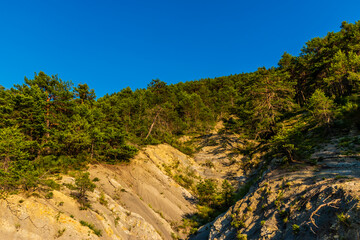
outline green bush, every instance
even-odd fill
[[[247,240],[247,235],[245,234],[240,234],[240,232],[237,236],[237,239],[240,240]]]
[[[94,225],[82,220],[80,222],[81,225],[86,226],[93,231],[95,235],[100,236],[98,237],[102,236],[101,230],[100,229],[96,229]]]
[[[292,227],[293,233],[295,234],[299,234],[300,230],[300,228],[297,224],[293,224]]]

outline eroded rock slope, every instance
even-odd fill
[[[43,239],[169,239],[179,234],[174,229],[181,221],[184,215],[193,213],[195,209],[191,193],[174,181],[164,170],[166,166],[176,165],[179,170],[186,169],[197,164],[192,159],[168,145],[161,145],[157,146],[150,146],[141,151],[129,165],[93,165],[89,167],[90,179],[97,179],[95,192],[88,192],[88,197],[92,208],[80,211],[78,202],[71,196],[72,190],[65,186],[74,185],[74,177],[64,176],[55,181],[63,185],[59,191],[54,190],[51,197],[45,198],[42,192],[37,192],[24,194],[10,195],[0,201],[0,239],[36,240]]]
[[[344,144],[343,138],[335,139],[324,145],[311,156],[316,164],[312,166],[299,163],[280,167],[271,165],[258,184],[252,187],[249,193],[215,221],[210,227],[210,234],[203,239],[339,239],[360,239],[360,206],[359,202],[360,194],[360,175],[359,146],[355,144]],[[348,140],[359,136],[348,136]]]

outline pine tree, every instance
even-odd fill
[[[325,124],[329,126],[334,116],[334,110],[335,106],[332,100],[327,97],[326,96],[322,90],[318,89],[314,92],[314,93],[309,100],[308,108],[314,117],[319,123],[320,124]]]
[[[17,126],[10,127],[0,128],[0,160],[1,168],[6,172],[13,162],[25,160],[29,160],[30,155],[28,150],[32,142],[27,140],[26,137],[20,130]]]

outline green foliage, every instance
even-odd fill
[[[173,176],[173,178],[177,183],[185,188],[190,189],[192,186],[194,181],[193,180],[193,179],[188,176],[181,174],[177,174]]]
[[[203,225],[208,222],[211,221],[221,213],[225,211],[233,203],[234,199],[234,189],[228,181],[226,180],[223,181],[221,189],[218,189],[216,181],[211,179],[207,179],[199,182],[196,186],[196,192],[199,203],[197,206],[197,213],[188,218],[185,218],[183,224],[185,229],[189,227],[194,230],[198,226]]]
[[[77,198],[79,202],[82,206],[82,208],[86,209],[88,205],[88,201],[86,196],[86,192],[89,191],[93,192],[96,186],[90,179],[89,176],[90,174],[87,172],[83,173],[81,173],[75,178],[75,182],[76,188],[78,191]]]
[[[356,154],[360,152],[360,137],[355,137],[349,138],[351,137],[344,137],[346,138],[341,138],[339,143],[338,146],[344,151],[341,151],[345,154]]]
[[[94,234],[100,237],[102,236],[101,230],[96,228],[94,225],[85,221],[81,220],[80,223],[82,225],[87,227],[92,230]]]
[[[173,232],[172,231],[171,236],[173,240],[177,240],[181,238],[176,234]]]
[[[79,98],[82,105],[83,104],[87,102],[94,102],[94,101],[96,97],[94,90],[89,88],[90,87],[86,84],[78,84],[78,87],[74,87],[74,92],[75,96]]]
[[[54,180],[50,179],[47,179],[43,181],[42,184],[49,187],[50,188],[54,190],[60,190],[60,184],[56,183]]]
[[[295,83],[291,81],[288,74],[282,70],[278,70],[274,68],[268,70],[264,68],[259,68],[256,72],[249,74],[245,80],[244,89],[240,95],[234,112],[239,118],[242,121],[240,125],[245,132],[256,138],[265,137],[272,134],[274,125],[283,115],[286,111],[290,111],[296,108],[293,99],[295,94],[293,86]]]
[[[210,206],[205,204],[203,205],[199,205],[197,206],[198,212],[195,220],[200,224],[197,225],[203,225],[200,223],[205,223],[211,221],[217,214],[217,213],[213,206]]]
[[[334,116],[334,111],[335,107],[333,101],[325,96],[324,91],[323,93],[321,89],[316,89],[309,100],[309,107],[308,107],[310,111],[313,115],[316,120],[320,123],[318,124],[325,124],[329,125],[331,122]]]
[[[337,218],[340,223],[344,225],[349,226],[350,224],[350,217],[342,212],[343,213],[337,214]]]
[[[59,79],[57,75],[49,76],[42,72],[35,74],[34,79],[25,78],[25,83],[21,85],[15,85],[10,91],[0,87],[0,176],[1,190],[13,190],[20,187],[26,190],[30,189],[47,178],[50,174],[83,169],[89,161],[95,159],[112,163],[127,161],[138,152],[136,148],[127,144],[127,136],[121,124],[111,124],[111,119],[107,118],[103,108],[96,103],[94,91],[85,84],[80,84],[72,90],[72,83]]]
[[[103,192],[100,194],[99,200],[100,204],[101,204],[105,206],[109,205],[108,204],[108,202],[105,198],[105,196]]]
[[[299,151],[301,147],[301,143],[303,142],[303,136],[302,132],[306,129],[306,122],[302,119],[294,119],[295,122],[289,126],[290,125],[281,124],[278,126],[277,133],[269,142],[272,144],[271,149],[275,154],[276,157],[282,157],[284,162],[290,162],[298,158],[300,154]]]
[[[50,192],[46,194],[45,197],[47,199],[52,199],[54,194],[52,193],[54,192]]]
[[[295,234],[299,234],[300,230],[300,228],[297,224],[293,224],[292,227],[293,233]]]
[[[237,239],[240,240],[247,240],[247,235],[245,234],[238,233],[237,235]]]
[[[245,228],[246,226],[243,220],[234,220],[233,218],[233,222],[232,220],[231,225],[237,229]]]
[[[13,162],[19,161],[23,161],[27,160],[30,156],[29,152],[29,148],[31,147],[32,142],[27,140],[26,137],[20,130],[17,126],[11,126],[13,127],[8,127],[0,129],[0,159],[1,169],[3,169],[6,173]]]
[[[214,180],[208,179],[203,180],[205,181],[200,181],[197,185],[196,187],[197,193],[199,200],[199,202],[201,205],[205,205],[210,206],[214,204],[215,204],[216,198],[217,188],[216,183]]]
[[[233,202],[234,198],[235,193],[234,195],[235,190],[233,186],[225,179],[222,184],[222,188],[221,193],[222,199],[223,199],[226,206],[230,206]]]

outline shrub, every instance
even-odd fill
[[[344,214],[345,213],[339,213],[341,214],[337,214],[337,217],[340,223],[347,225],[349,225],[350,221],[349,223],[349,216]]]
[[[63,229],[59,230],[58,229],[57,235],[56,233],[55,238],[59,238],[63,235],[66,230],[66,228]]]
[[[46,194],[45,197],[47,199],[52,199],[54,194],[52,193],[54,192],[50,192]]]
[[[237,236],[237,239],[240,240],[247,240],[247,235],[245,234],[240,234],[240,232]]]
[[[89,176],[90,175],[87,171],[86,173],[82,173],[78,175],[75,179],[75,182],[76,188],[78,191],[77,199],[82,206],[82,209],[88,209],[86,208],[90,205],[89,204],[86,197],[86,191],[94,191],[94,190],[96,186],[90,179]]]
[[[96,234],[98,236],[102,236],[101,231],[100,229],[96,229],[94,225],[86,222],[86,221],[81,220],[80,223],[81,225],[86,226],[94,232],[94,234]]]
[[[297,224],[293,224],[292,226],[293,232],[294,234],[298,234],[300,232],[300,228]]]
[[[103,192],[100,194],[99,200],[100,204],[101,204],[105,206],[107,206],[108,202],[105,198],[105,196]]]
[[[54,190],[60,190],[60,184],[56,183],[55,181],[51,179],[48,179],[43,182],[44,185],[49,187]]]

